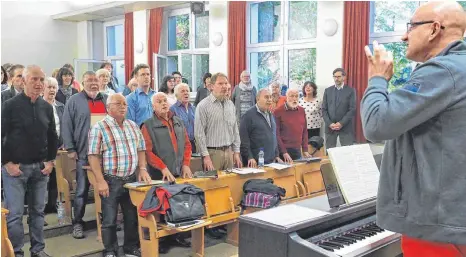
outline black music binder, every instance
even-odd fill
[[[346,204],[346,202],[341,191],[336,177],[331,163],[326,163],[321,165],[321,172],[325,187],[330,208],[338,207],[341,205]]]

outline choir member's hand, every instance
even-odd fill
[[[104,179],[100,181],[97,181],[97,189],[100,195],[105,198],[109,196],[109,188],[107,183]]]
[[[215,170],[215,169],[211,160],[210,156],[208,155],[206,156],[204,156],[203,159],[204,168],[206,171],[210,171]]]
[[[280,157],[276,157],[275,160],[277,163],[283,163],[283,161]]]
[[[330,124],[329,126],[331,130],[335,130],[336,128],[336,124],[334,123]]]
[[[77,153],[75,152],[69,152],[67,155],[69,156],[67,157],[73,160],[77,160]]]
[[[293,162],[293,161],[289,154],[287,153],[283,154],[283,155],[285,163],[292,164]]]
[[[336,129],[334,130],[340,130],[342,128],[342,124],[339,122],[335,123],[335,125]]]
[[[146,168],[140,168],[138,174],[138,181],[141,182],[148,184],[151,183],[152,180],[149,174],[148,173]]]
[[[383,45],[379,45],[377,41],[374,40],[373,43],[374,54],[371,53],[369,46],[365,46],[365,51],[368,62],[368,72],[369,78],[373,77],[378,76],[384,77],[389,82],[394,73],[393,56],[392,52],[386,50]]]
[[[14,164],[11,162],[7,162],[9,163],[5,164],[5,168],[7,172],[10,176],[15,177],[19,176],[23,173],[22,172],[19,168],[19,164]]]
[[[41,170],[42,174],[47,175],[48,175],[52,172],[54,165],[55,164],[51,161],[47,161],[49,162],[44,162],[44,169]]]
[[[251,168],[257,168],[257,163],[254,158],[250,159],[248,161],[248,167]]]
[[[242,168],[243,165],[242,164],[241,158],[239,153],[234,153],[233,157],[233,161],[237,168]]]
[[[165,169],[162,169],[163,178],[161,179],[164,181],[166,180],[170,182],[174,182],[175,180],[175,178],[169,170],[168,168],[163,168]]]
[[[185,178],[192,178],[193,176],[192,172],[189,166],[183,165],[182,168],[182,177]]]
[[[308,153],[310,152],[303,152],[304,159],[305,158],[309,158],[313,156]]]

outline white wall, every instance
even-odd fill
[[[141,63],[148,64],[148,53],[147,48],[148,48],[147,44],[148,40],[148,14],[147,10],[140,10],[142,11],[137,11],[133,13],[134,38],[134,44],[135,48],[141,41],[143,44],[143,49],[142,53],[138,53],[134,50],[134,64],[136,65]]]
[[[76,23],[60,21],[55,21],[50,18],[51,15],[69,10],[69,4],[65,2],[19,1],[1,1],[1,63],[19,63],[25,65],[35,64],[41,66],[46,73],[50,75],[53,69],[60,67],[66,63],[72,63],[77,54],[77,28]]]
[[[210,54],[209,65],[211,73],[219,72],[228,73],[228,2],[224,1],[220,2],[215,2],[211,1],[209,4],[209,22],[210,44],[209,42]],[[213,36],[219,31],[223,36],[223,43],[219,46],[215,46],[212,42]]]
[[[318,95],[322,98],[325,88],[326,88],[334,84],[332,73],[334,69],[342,66],[343,54],[343,31],[344,1],[319,1],[318,4],[317,37],[316,64],[316,83],[318,86]],[[338,30],[335,35],[329,37],[325,35],[322,29],[324,22],[328,19],[335,19],[338,24]]]

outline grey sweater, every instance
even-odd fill
[[[88,135],[90,128],[90,111],[88,103],[89,98],[84,90],[83,91],[77,94],[72,95],[65,105],[65,110],[63,115],[62,132],[64,147],[68,152],[77,152],[78,158],[81,160],[87,160],[88,144]],[[99,93],[94,101],[102,100],[106,105],[107,98],[106,94]]]
[[[440,54],[417,67],[404,87],[388,94],[388,82],[382,77],[375,77],[370,80],[361,104],[361,112],[364,134],[370,140],[387,140],[383,154],[377,199],[377,224],[383,228],[412,237],[435,242],[443,242],[466,245],[466,150],[466,42],[456,41],[444,49]]]

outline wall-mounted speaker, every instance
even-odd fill
[[[194,14],[200,14],[204,13],[205,9],[205,5],[204,2],[192,2],[190,3],[191,11]]]

